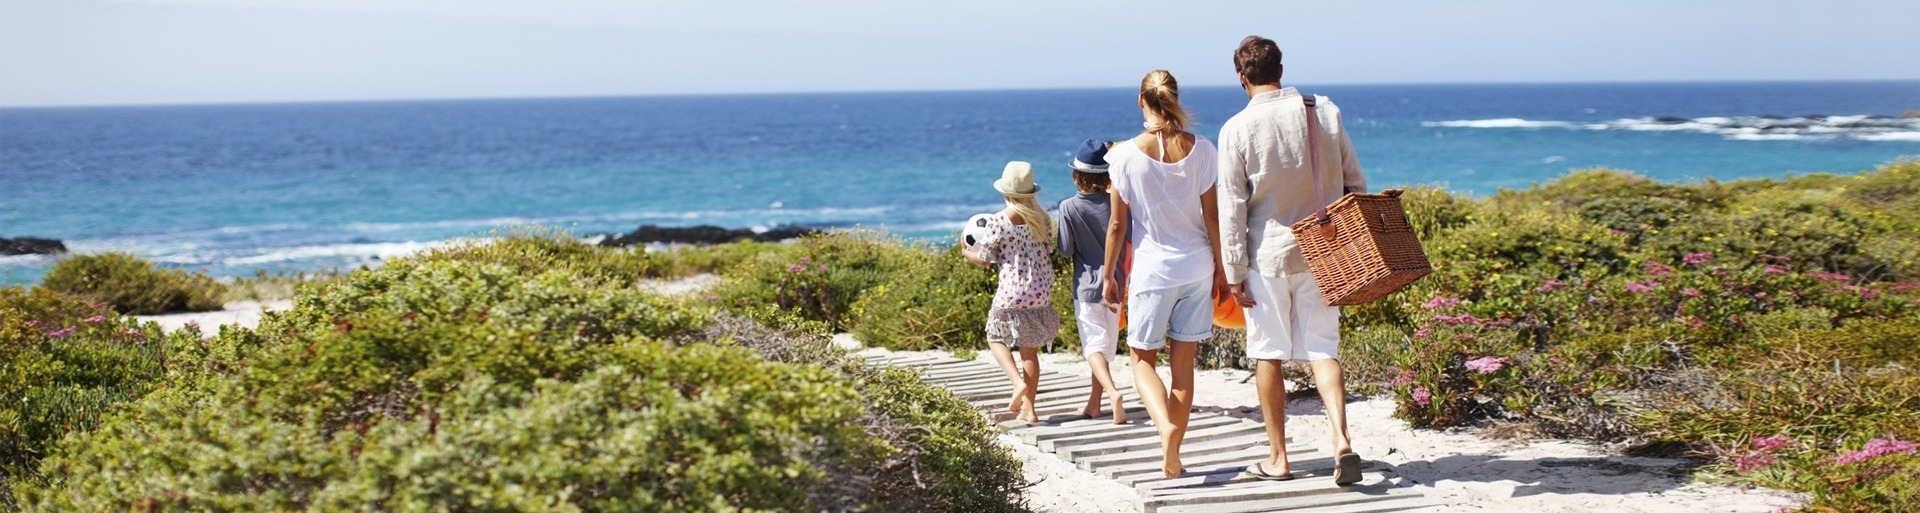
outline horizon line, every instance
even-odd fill
[[[688,92],[627,93],[502,96],[383,97],[361,98],[217,101],[97,103],[0,104],[0,110],[63,109],[161,107],[261,106],[429,102],[464,102],[641,98],[781,96],[857,94],[913,94],[1121,90],[1129,87],[1094,87],[1061,86],[1049,87],[968,88],[952,89],[858,89],[834,90]],[[1600,85],[1719,84],[1920,82],[1920,78],[1868,79],[1753,79],[1584,81],[1580,80],[1513,82],[1490,81],[1426,82],[1307,83],[1317,87],[1432,86]],[[1189,88],[1231,88],[1239,84],[1198,84]]]

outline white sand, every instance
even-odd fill
[[[158,322],[164,331],[170,332],[190,324],[198,325],[204,334],[218,333],[218,326],[229,325],[248,328],[256,327],[264,311],[282,311],[290,309],[292,305],[291,300],[277,300],[264,303],[253,301],[238,301],[227,303],[221,311],[182,313],[145,316],[139,316],[138,320]]]
[[[1703,512],[1769,512],[1806,503],[1805,496],[1776,490],[1696,482],[1685,475],[1685,462],[1680,460],[1626,457],[1604,446],[1560,441],[1508,442],[1479,437],[1478,430],[1435,431],[1414,429],[1393,416],[1393,400],[1382,397],[1349,402],[1349,432],[1355,450],[1365,458],[1394,465],[1399,476],[1413,481],[1421,492],[1442,502],[1446,511],[1508,511],[1533,513],[1602,511],[1662,513]],[[1050,512],[1134,511],[1134,490],[1076,467],[1007,435],[999,439],[1027,463],[1026,475],[1034,483],[1027,494],[1035,511]],[[1259,420],[1258,398],[1248,371],[1217,370],[1197,372],[1195,408]],[[1317,398],[1303,398],[1289,402],[1288,435],[1307,444],[1331,444],[1329,423]],[[1042,369],[1085,376],[1091,371],[1077,355],[1043,354]],[[1123,357],[1114,364],[1116,384],[1132,384],[1132,369]],[[984,352],[977,358],[991,362],[991,356]],[[1129,397],[1129,406],[1138,406],[1137,398]]]

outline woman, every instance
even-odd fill
[[[1183,474],[1178,450],[1186,432],[1193,396],[1193,375],[1198,344],[1212,335],[1212,289],[1224,279],[1212,241],[1219,237],[1215,198],[1216,158],[1213,142],[1185,131],[1189,118],[1179,102],[1177,83],[1169,72],[1155,69],[1142,80],[1138,101],[1146,130],[1130,140],[1114,145],[1107,155],[1112,194],[1105,269],[1119,269],[1120,252],[1130,243],[1131,259],[1125,294],[1114,280],[1106,280],[1102,298],[1113,307],[1127,300],[1129,332],[1127,336],[1136,388],[1160,432],[1163,447],[1163,470],[1169,479]],[[1162,352],[1169,354],[1170,386],[1162,381],[1155,367]]]

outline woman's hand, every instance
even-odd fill
[[[1124,300],[1124,295],[1121,291],[1119,285],[1113,280],[1106,280],[1103,285],[1102,292],[1103,302],[1110,311],[1117,313]]]

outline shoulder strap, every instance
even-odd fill
[[[1315,109],[1315,97],[1309,94],[1301,93],[1307,130],[1309,161],[1314,187],[1314,194],[1317,198],[1321,192],[1320,168],[1317,147],[1317,115]],[[1326,209],[1327,201],[1319,201],[1321,206],[1315,215],[1318,222],[1324,225],[1330,222],[1330,218]]]

